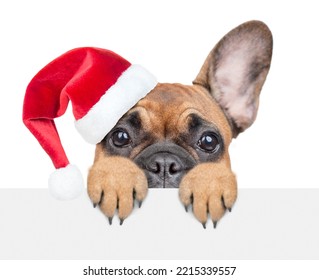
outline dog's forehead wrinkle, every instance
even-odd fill
[[[125,124],[127,123],[128,124],[132,127],[136,129],[140,129],[141,125],[141,119],[139,114],[138,111],[129,111],[128,113],[124,115],[120,121],[119,120],[118,125]]]
[[[162,83],[164,84],[158,84],[146,97],[139,101],[137,105],[132,110],[138,111],[141,117],[142,127],[151,133],[156,139],[163,140],[167,139],[172,140],[183,131],[186,131],[189,127],[189,115],[196,114],[208,123],[216,127],[224,127],[223,132],[225,137],[226,143],[230,142],[231,136],[230,126],[220,106],[207,90],[200,86]]]

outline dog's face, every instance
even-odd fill
[[[230,127],[223,111],[205,89],[199,86],[186,86],[179,84],[158,84],[156,88],[143,99],[123,117],[108,135],[104,139],[97,149],[101,156],[121,156],[130,158],[146,173],[148,181],[148,188],[178,188],[182,177],[197,164],[205,162],[229,161],[228,150],[232,135]]]
[[[106,216],[113,217],[115,209],[119,207],[119,215],[122,220],[131,212],[134,198],[141,202],[145,197],[148,188],[179,188],[179,196],[186,208],[192,203],[195,217],[205,225],[209,213],[215,225],[227,209],[231,209],[237,197],[237,185],[235,176],[232,172],[228,150],[231,140],[250,126],[255,120],[259,103],[259,95],[269,70],[272,53],[272,36],[267,26],[259,21],[252,21],[243,24],[228,33],[211,51],[191,86],[176,84],[159,84],[143,99],[138,102],[130,111],[126,113],[112,130],[96,148],[95,160],[88,177],[88,192],[95,206],[98,202]]]

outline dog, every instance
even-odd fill
[[[147,194],[148,188],[179,188],[179,197],[186,210],[191,206],[195,216],[205,229],[208,216],[210,216],[215,227],[226,211],[231,211],[237,197],[237,184],[236,177],[231,169],[231,164],[228,150],[231,140],[247,129],[255,121],[259,103],[259,96],[270,67],[273,41],[271,31],[262,21],[249,21],[233,29],[221,39],[209,54],[192,85],[160,83],[144,98],[123,116],[115,126],[96,147],[94,162],[88,173],[88,194],[95,208],[97,204],[101,210],[108,218],[110,225],[117,209],[121,225],[133,210],[135,200],[141,205]]]

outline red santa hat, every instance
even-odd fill
[[[75,125],[78,131],[86,141],[92,144],[98,144],[114,126],[123,115],[156,86],[157,82],[154,76],[141,66],[132,64],[112,51],[98,48],[85,47],[74,49],[62,55],[51,62],[38,72],[27,87],[23,108],[23,122],[33,134],[50,157],[56,169],[49,179],[49,189],[52,195],[59,199],[71,199],[77,197],[82,191],[84,185],[81,173],[77,167],[70,164],[62,145],[58,132],[55,125],[54,119],[64,114],[70,100],[72,104],[73,114],[75,118]]]

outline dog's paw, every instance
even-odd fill
[[[128,159],[121,157],[108,157],[96,161],[90,170],[88,176],[88,193],[94,207],[99,206],[101,210],[108,218],[111,225],[112,219],[115,214],[116,210],[118,210],[118,214],[120,221],[120,225],[127,218],[132,211],[134,206],[134,200],[137,200],[139,207],[140,207],[147,194],[148,188],[146,177],[142,170],[139,169],[137,165]]]
[[[231,211],[232,207],[236,200],[237,196],[237,183],[236,178],[230,169],[230,168],[220,163],[203,163],[195,167],[186,174],[182,180],[179,190],[179,196],[187,211],[188,208],[192,203],[194,216],[203,224],[204,228],[206,228],[207,216],[210,215],[215,228],[217,223],[222,217],[227,209]]]

